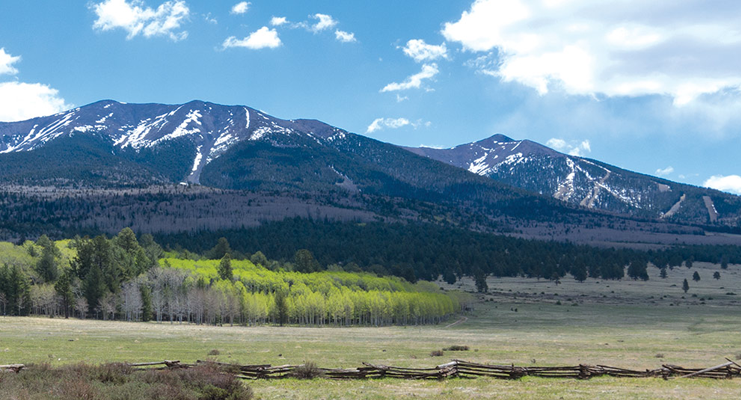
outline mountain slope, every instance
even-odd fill
[[[735,225],[741,215],[741,197],[709,189],[696,187],[636,173],[594,160],[564,154],[529,140],[515,140],[503,135],[495,135],[482,141],[460,145],[450,149],[418,148],[404,148],[411,152],[444,162],[483,176],[534,192],[555,198],[576,206],[650,218],[656,218],[695,223],[719,223]]]
[[[351,133],[314,120],[282,120],[245,106],[224,106],[198,101],[181,105],[131,104],[103,101],[52,116],[11,123],[0,123],[0,160],[6,167],[0,173],[0,184],[61,185],[72,183],[76,186],[107,187],[143,186],[151,184],[188,182],[218,188],[323,193],[330,192],[397,197],[437,203],[471,201],[508,206],[510,201],[538,205],[534,212],[540,207],[562,207],[558,204],[442,163],[412,154],[396,146]],[[44,168],[37,168],[42,160],[50,160]]]

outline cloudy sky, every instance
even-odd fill
[[[106,99],[130,102],[183,103],[194,99],[251,106],[282,118],[313,118],[384,141],[403,145],[448,147],[501,133],[517,139],[531,139],[565,152],[601,160],[630,170],[741,194],[741,2],[726,0],[459,0],[431,1],[253,0],[248,2],[191,0],[36,0],[0,2],[0,121],[20,120]]]

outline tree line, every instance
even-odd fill
[[[222,239],[206,254],[220,259],[203,259],[189,252],[190,259],[168,257],[151,237],[144,235],[139,241],[131,229],[124,229],[114,237],[77,238],[66,243],[74,256],[65,261],[57,245],[45,237],[18,247],[29,254],[34,263],[24,265],[18,262],[0,267],[0,303],[3,315],[38,315],[142,321],[162,321],[203,324],[245,324],[359,325],[422,324],[438,323],[467,306],[469,299],[461,293],[441,293],[437,285],[421,282],[413,284],[397,277],[380,277],[370,273],[349,273],[337,268],[332,271],[304,273],[291,270],[293,265],[317,263],[310,251],[304,250],[296,255],[296,263],[275,263],[258,252],[247,259],[233,259],[228,242]]]

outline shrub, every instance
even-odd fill
[[[214,349],[210,351],[209,351],[208,355],[211,356],[215,356],[220,355],[220,351],[218,349]]]
[[[469,346],[461,345],[453,345],[449,347],[443,349],[443,351],[467,351],[470,349]]]
[[[290,376],[300,379],[311,379],[325,375],[320,368],[313,362],[309,361],[297,367],[291,372]]]
[[[430,354],[431,357],[439,357],[444,355],[444,351],[442,350],[433,350]]]

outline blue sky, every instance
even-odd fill
[[[196,99],[218,103],[248,105],[281,118],[313,118],[384,141],[403,145],[448,147],[502,133],[517,139],[530,139],[564,151],[600,160],[631,170],[698,185],[706,185],[741,194],[741,28],[741,3],[734,1],[541,0],[345,1],[253,0],[249,2],[185,0],[33,0],[0,2],[0,122],[23,119],[105,99],[132,102],[181,103]]]

